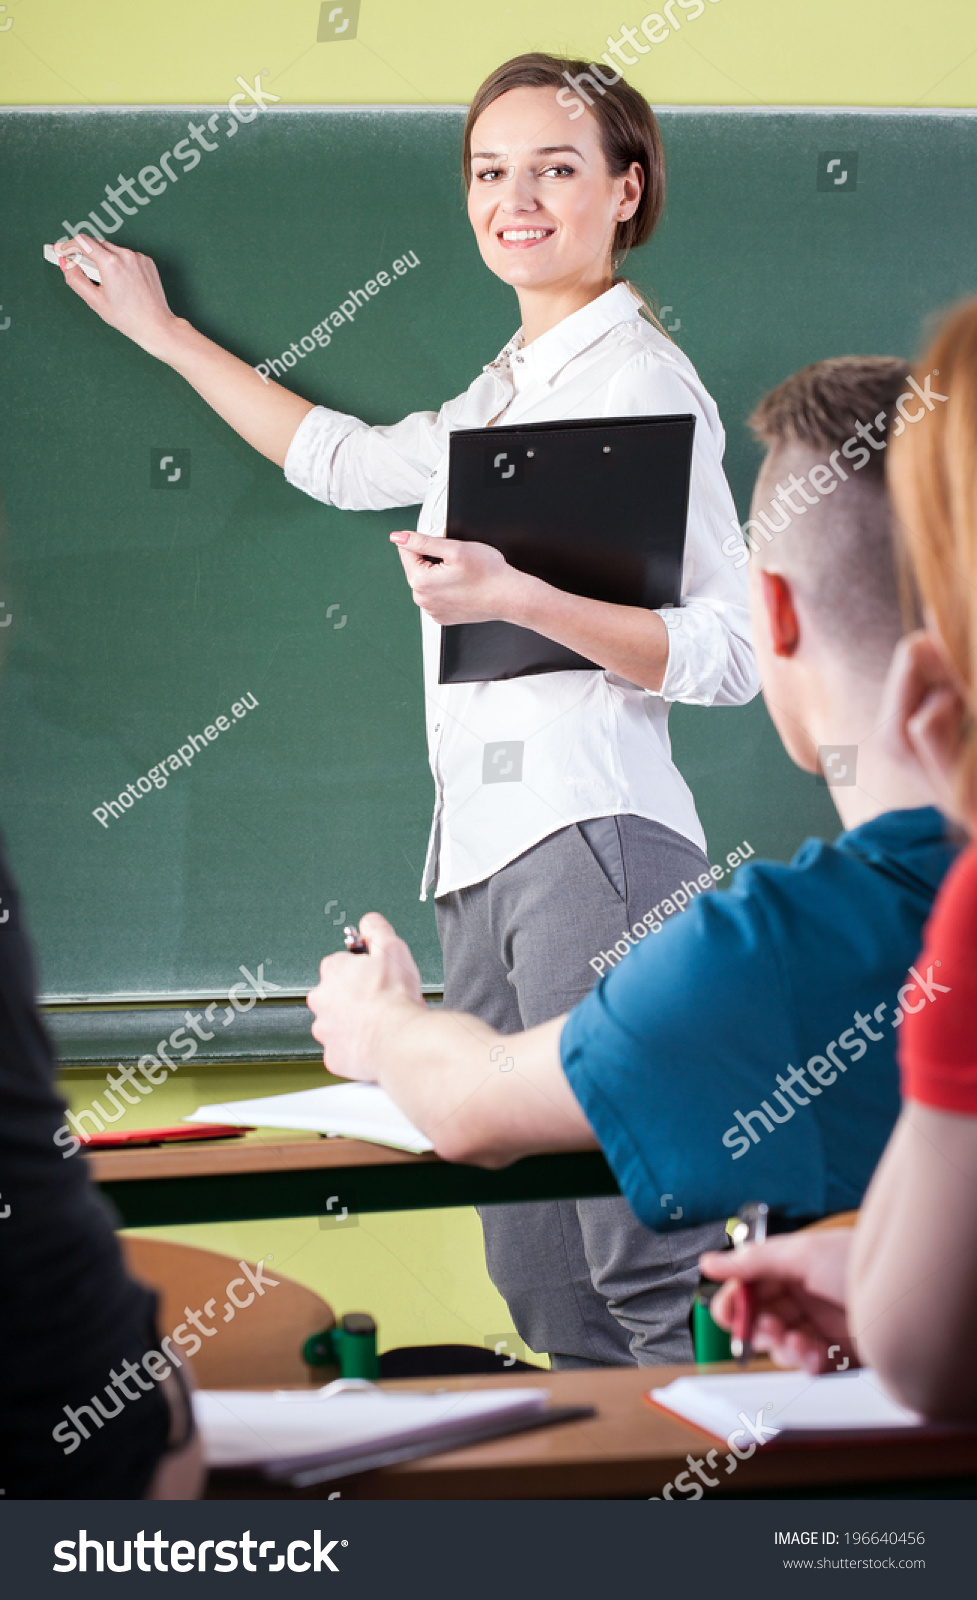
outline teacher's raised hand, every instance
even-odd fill
[[[66,284],[103,321],[182,376],[213,409],[253,447],[281,467],[300,422],[313,408],[312,403],[258,374],[255,369],[201,334],[185,319],[170,311],[155,262],[141,253],[79,235],[56,244]],[[67,252],[83,252],[97,267],[102,283],[92,283],[80,267],[67,260]]]
[[[132,340],[149,353],[165,359],[166,348],[179,320],[169,308],[156,265],[150,258],[137,252],[79,235],[73,238],[59,240],[55,247],[60,256],[65,282],[102,320]],[[93,261],[101,276],[101,284],[92,283],[79,265],[74,264],[66,257],[68,251],[82,251]]]

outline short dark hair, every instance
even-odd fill
[[[882,412],[886,417],[876,432],[886,437],[889,420],[894,416],[896,401],[906,388],[911,369],[910,363],[902,358],[885,356],[840,356],[810,364],[788,377],[758,403],[747,422],[756,437],[770,449],[789,443],[802,443],[829,453],[853,437],[857,438],[856,423],[871,426]],[[865,468],[878,476],[884,473],[885,452],[873,450]]]
[[[901,358],[884,356],[840,356],[812,364],[791,375],[760,401],[747,421],[772,457],[795,446],[818,454],[835,481],[828,504],[819,504],[820,515],[805,524],[806,513],[787,517],[780,499],[763,510],[757,505],[744,531],[761,564],[778,567],[802,590],[821,627],[843,655],[877,678],[884,672],[900,635],[918,622],[918,603],[898,561],[894,516],[886,484],[887,448],[871,447],[859,433],[858,424],[887,447],[897,401],[906,390],[911,365]],[[850,440],[855,444],[860,463],[842,450]],[[777,522],[766,513],[775,509]]]

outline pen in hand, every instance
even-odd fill
[[[731,1354],[741,1364],[747,1363],[751,1358],[753,1353],[751,1344],[754,1319],[754,1295],[752,1286],[742,1282],[737,1282],[732,1310],[730,1344]]]
[[[730,1348],[733,1356],[741,1366],[753,1358],[752,1339],[755,1316],[755,1290],[753,1285],[737,1281],[732,1313]],[[742,1208],[732,1232],[734,1249],[740,1249],[750,1243],[762,1243],[766,1240],[769,1208],[764,1202],[748,1204]]]
[[[367,944],[362,938],[357,927],[348,924],[343,930],[345,947],[348,952],[354,954],[368,954],[369,950]]]

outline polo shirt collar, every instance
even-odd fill
[[[635,319],[640,315],[639,302],[627,283],[621,282],[576,312],[569,315],[553,328],[525,347],[522,327],[484,370],[498,372],[506,367],[517,354],[521,355],[527,377],[550,383],[568,362],[592,345],[605,333],[618,324]]]

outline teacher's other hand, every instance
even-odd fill
[[[489,545],[404,531],[391,533],[390,539],[398,548],[415,603],[436,623],[444,625],[509,619],[508,613],[514,596],[522,584],[534,581],[508,564],[501,552]]]

